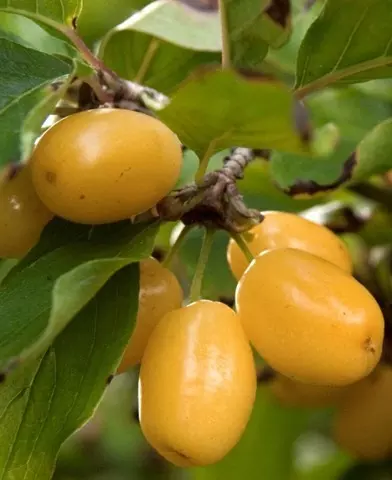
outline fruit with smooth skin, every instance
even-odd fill
[[[172,190],[179,177],[182,160],[182,154],[180,142],[174,133],[160,121],[147,115],[133,111],[107,108],[87,111],[68,116],[49,128],[39,141],[32,155],[33,180],[37,193],[48,208],[59,216],[75,222],[87,224],[103,224],[123,220],[143,212],[151,208]]]
[[[165,314],[181,307],[183,299],[183,292],[175,276],[171,271],[164,267],[153,257],[140,261],[139,302],[138,311],[135,326],[119,367],[117,373],[121,373],[140,362],[147,344],[149,338],[154,328]]]
[[[21,258],[37,243],[44,228],[53,217],[53,213],[48,210],[37,195],[34,188],[31,177],[31,172],[29,167],[24,167],[19,170],[10,178],[5,178],[0,186],[0,257],[5,258]]]
[[[310,221],[295,214],[275,211],[262,212],[264,220],[244,235],[251,253],[255,256],[267,250],[282,248],[293,248],[306,251],[327,260],[348,272],[352,273],[352,263],[349,252],[343,241],[326,227]],[[235,277],[239,281],[249,263],[235,241],[231,239],[228,246],[227,255],[229,265]]]
[[[180,467],[212,464],[223,458],[235,445],[242,435],[252,410],[256,391],[256,375],[252,352],[236,313],[223,303],[201,300],[167,314],[153,331],[142,359],[139,382],[139,412],[142,431],[150,444],[165,458]]]
[[[293,249],[280,249],[265,252],[256,257],[244,274],[236,289],[236,307],[248,337],[258,352],[275,371],[295,380],[317,385],[341,386],[353,383],[368,375],[378,363],[381,354],[384,330],[384,319],[378,304],[364,286],[343,270],[327,261],[304,251]]]
[[[390,366],[380,365],[370,377],[353,388],[339,407],[333,424],[333,436],[336,442],[345,450],[355,456],[367,460],[380,460],[392,456],[392,411],[391,407],[392,391],[392,370]]]
[[[323,408],[329,406],[337,405],[345,396],[349,387],[340,387],[320,385],[311,385],[304,383],[295,381],[282,375],[277,374],[275,378],[270,381],[266,386],[278,403],[284,406],[302,408]]]

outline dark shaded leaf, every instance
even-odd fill
[[[131,332],[138,308],[138,267],[132,266],[121,270],[113,276],[94,298],[85,306],[44,355],[33,363],[25,366],[1,386],[0,405],[0,421],[3,443],[0,453],[0,479],[50,480],[58,451],[62,443],[92,415],[107,386],[107,380],[118,364]]]
[[[74,234],[74,241],[70,243],[57,233],[55,228],[49,228],[38,246],[7,275],[0,288],[0,316],[3,320],[1,324],[0,364],[4,367],[9,359],[20,355],[25,362],[27,358],[35,357],[47,349],[54,339],[86,304],[118,270],[149,255],[152,250],[156,229],[155,225],[143,225],[133,226],[128,222],[94,229],[83,226],[68,229]]]
[[[21,155],[20,138],[24,122],[27,116],[37,103],[42,100],[51,93],[48,86],[51,81],[72,71],[72,65],[61,59],[20,45],[0,37],[0,142],[2,149],[0,156],[0,166],[19,159]]]

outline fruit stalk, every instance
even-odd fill
[[[197,265],[195,271],[191,287],[190,294],[190,301],[195,302],[201,298],[201,292],[202,282],[206,266],[210,252],[212,244],[213,239],[214,231],[213,229],[206,228],[204,237]]]

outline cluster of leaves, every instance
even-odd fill
[[[240,187],[249,205],[257,208],[298,211],[332,199],[355,203],[357,183],[392,169],[392,71],[392,0],[331,0],[311,2],[280,0],[221,0],[219,12],[217,2],[204,0],[115,0],[108,5],[102,0],[0,0],[0,167],[28,157],[44,123],[66,91],[70,78],[90,75],[94,66],[79,41],[81,37],[105,64],[123,78],[135,81],[169,95],[172,101],[156,114],[176,133],[189,150],[185,152],[181,184],[191,182],[199,161],[209,162],[209,169],[217,168],[229,147],[238,146],[271,150],[268,162],[259,160],[250,165]],[[56,220],[48,226],[38,246],[21,262],[3,261],[1,265],[0,310],[0,363],[5,381],[0,388],[0,426],[2,434],[0,453],[0,478],[50,479],[61,443],[93,415],[130,335],[137,311],[138,271],[136,262],[150,255],[155,247],[167,249],[174,225],[145,224],[137,227],[128,223],[90,229]],[[293,472],[293,442],[309,423],[309,413],[278,408],[261,392],[250,425],[242,441],[229,457],[215,467],[192,471],[194,478],[238,478],[238,474],[276,479],[285,478],[306,479],[306,472]],[[203,295],[213,299],[232,296],[234,282],[225,265],[224,251],[228,236],[223,231],[215,237],[211,259],[206,272]],[[179,252],[178,274],[186,283],[193,273],[201,237],[196,229]],[[382,212],[363,230],[363,239],[373,244],[391,242],[389,214]],[[350,464],[351,459],[332,454],[327,469],[309,474],[309,478],[331,478]],[[61,79],[63,87],[55,89],[50,86]],[[324,417],[315,422],[323,425]]]

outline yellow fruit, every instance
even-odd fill
[[[162,456],[178,466],[207,465],[217,462],[231,450],[241,437],[249,418],[255,398],[256,378],[253,356],[237,315],[223,303],[201,300],[167,314],[153,331],[142,359],[139,383],[139,408],[142,431],[149,442]]]
[[[259,353],[274,370],[290,378],[310,384],[321,385],[341,386],[356,382],[370,373],[379,361],[383,344],[384,322],[380,308],[369,292],[350,275],[334,265],[307,252],[293,249],[270,250],[255,258],[237,286],[236,297],[237,310],[247,335]]]
[[[44,228],[49,221],[53,218],[53,214],[45,207],[35,192],[31,178],[31,172],[29,167],[24,167],[9,179],[4,179],[0,186],[0,257],[5,258],[18,258],[22,257],[37,243]]]
[[[176,183],[181,169],[182,155],[180,142],[172,131],[158,120],[147,115],[127,110],[113,109],[99,109],[79,113],[66,117],[51,127],[40,139],[33,153],[32,161],[33,181],[38,194],[50,210],[62,217],[75,222],[89,224],[101,224],[119,221],[141,213],[151,208],[172,190]]]
[[[271,392],[275,398],[281,405],[289,407],[310,408],[319,408],[326,407],[338,404],[344,397],[349,387],[337,387],[321,385],[311,385],[295,381],[282,375],[277,374],[274,379],[269,382],[267,387]]]
[[[333,427],[333,435],[337,443],[344,449],[356,456],[368,460],[380,460],[392,456],[392,410],[391,406],[392,392],[392,367],[381,365],[370,377],[351,390],[338,410]]]
[[[140,261],[139,306],[135,326],[119,367],[116,373],[121,373],[140,362],[147,344],[149,338],[154,328],[165,314],[181,307],[183,299],[183,292],[174,274],[169,270],[163,267],[154,257]]]
[[[352,262],[348,250],[342,240],[327,228],[294,214],[282,212],[269,211],[261,213],[266,217],[261,223],[250,230],[249,235],[251,239],[247,241],[250,251],[256,256],[266,250],[281,248],[293,248],[306,251],[329,261],[350,273],[352,272]],[[229,265],[236,279],[239,280],[249,263],[235,241],[231,239],[228,246],[227,255]]]

